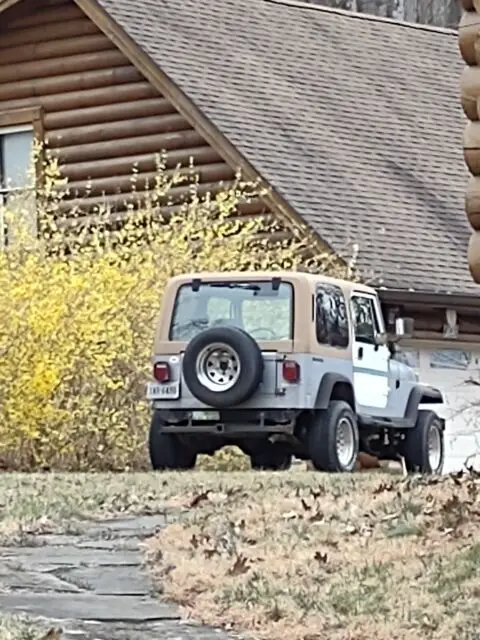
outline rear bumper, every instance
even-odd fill
[[[293,434],[298,411],[292,410],[236,411],[208,411],[204,412],[190,411],[167,411],[161,411],[163,422],[162,431],[170,433],[201,434],[206,434],[222,436],[244,435],[287,434]]]

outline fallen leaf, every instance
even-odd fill
[[[310,511],[312,507],[308,505],[304,499],[302,497],[301,499],[301,503],[305,511]]]
[[[250,568],[247,558],[242,555],[238,555],[233,565],[227,572],[229,576],[235,576],[243,574],[247,572]]]
[[[314,555],[314,559],[320,564],[325,564],[327,563],[328,557],[326,553],[322,553],[318,551],[316,551]]]
[[[198,539],[197,538],[195,534],[193,534],[190,540],[190,543],[194,549],[197,549],[199,545]]]
[[[211,490],[207,490],[207,491],[201,493],[194,497],[190,503],[189,508],[193,508],[197,506],[202,502],[208,499],[211,492]]]
[[[316,512],[309,517],[309,522],[318,522],[323,520],[324,518],[324,514],[319,508]]]

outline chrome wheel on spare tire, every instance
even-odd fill
[[[212,391],[218,392],[227,390],[234,386],[239,378],[241,371],[241,366],[239,357],[237,353],[230,345],[223,343],[214,343],[201,350],[197,357],[196,364],[196,374],[199,381],[203,386]]]
[[[444,448],[444,435],[442,422],[437,414],[430,410],[419,410],[416,423],[414,428],[406,430],[401,452],[405,460],[405,464],[408,471],[429,474],[440,474],[443,469],[445,453]]]
[[[263,373],[263,357],[256,341],[247,332],[235,327],[214,327],[198,333],[188,344],[183,359],[183,377],[191,393],[199,400],[207,405],[219,408],[233,407],[246,401],[255,393],[262,379]]]
[[[323,471],[336,472],[353,472],[359,451],[359,432],[355,413],[347,402],[338,400],[330,401],[329,407],[325,410],[320,410],[315,413],[308,432],[307,441],[307,447],[309,455],[315,469]]]

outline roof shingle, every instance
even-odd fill
[[[463,207],[467,176],[462,153],[462,134],[465,121],[459,100],[459,84],[463,63],[458,52],[456,32],[401,23],[294,2],[269,0],[101,0],[100,4],[183,91],[326,242],[339,252],[352,242],[359,243],[358,265],[388,287],[442,293],[473,294],[479,291],[468,273],[466,254],[470,231]]]

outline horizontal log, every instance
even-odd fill
[[[458,39],[460,51],[463,58],[468,65],[477,65],[477,60],[475,45],[480,32],[480,15],[475,12],[468,11],[464,11],[461,18],[458,28]]]
[[[470,224],[475,231],[480,231],[480,177],[472,177],[469,181],[467,188],[465,200],[465,208]]]
[[[99,143],[104,141],[163,133],[171,131],[184,131],[190,129],[190,125],[184,117],[176,113],[157,116],[125,120],[79,127],[67,128],[50,131],[46,137],[46,141],[50,148],[54,149],[92,143]]]
[[[141,155],[125,156],[96,161],[80,162],[74,164],[60,165],[60,172],[71,181],[78,181],[120,175],[131,175],[134,167],[137,171],[142,172],[154,171],[157,166],[157,156],[155,152]],[[192,157],[195,166],[218,162],[222,160],[217,152],[207,144],[203,146],[169,151],[166,161],[167,168],[172,168],[178,165],[188,166]]]
[[[148,191],[146,192],[140,192],[119,194],[69,200],[64,200],[59,203],[57,210],[59,215],[70,215],[74,216],[83,213],[91,213],[100,208],[113,211],[125,210],[128,206],[143,207],[146,200],[152,197],[152,193]],[[163,203],[159,201],[158,205],[174,205],[189,201],[190,197],[190,185],[171,188]],[[205,183],[198,186],[198,193],[201,198],[208,193],[214,194],[223,189],[228,189],[231,183],[226,183],[220,187],[218,183]]]
[[[108,69],[118,67],[124,67],[129,64],[122,52],[115,48],[109,47],[105,50],[92,52],[16,64],[6,64],[0,66],[0,84],[16,81],[20,82],[33,79],[55,77],[101,69]]]
[[[86,17],[79,7],[73,2],[58,6],[44,7],[21,17],[9,22],[9,30],[19,28],[26,28],[28,27],[73,20]]]
[[[70,39],[65,39],[22,45],[1,51],[0,56],[0,65],[18,64],[30,61],[36,61],[86,53],[90,53],[114,48],[113,44],[104,34],[93,34]]]
[[[108,195],[118,193],[131,193],[134,187],[138,191],[146,191],[154,188],[156,179],[158,175],[157,171],[132,173],[89,181],[81,181],[69,182],[67,186],[71,197],[78,198],[83,198],[96,196],[106,194]],[[186,168],[180,173],[191,182],[195,175],[198,176],[199,182],[209,182],[232,181],[234,178],[234,173],[230,167],[224,163],[217,163],[204,166],[198,166],[194,171]],[[176,168],[164,171],[162,175],[173,177],[177,172]]]
[[[465,113],[470,120],[478,120],[477,105],[480,95],[480,66],[465,66],[461,74],[460,79],[461,102]]]
[[[142,100],[123,102],[116,104],[96,106],[79,109],[72,109],[65,111],[58,111],[47,113],[44,117],[43,122],[46,130],[51,130],[104,123],[109,123],[120,120],[169,114],[174,113],[175,109],[169,101],[164,98],[156,97]]]
[[[118,84],[114,86],[108,85],[97,88],[78,91],[65,92],[60,94],[38,95],[31,97],[10,100],[0,101],[0,110],[14,110],[39,105],[43,107],[46,112],[53,111],[72,111],[72,113],[84,108],[110,106],[123,102],[146,99],[158,96],[158,92],[147,82],[137,82]]]
[[[142,74],[131,65],[109,69],[104,69],[64,75],[53,77],[35,79],[9,83],[0,86],[0,101],[32,97],[53,94],[60,94],[64,92],[81,91],[85,89],[90,89],[143,80]]]
[[[475,283],[480,284],[480,232],[474,231],[471,236],[469,241],[468,248],[468,263],[471,275]]]
[[[273,214],[266,212],[264,203],[260,199],[256,199],[249,203],[243,203],[238,206],[238,216],[232,216],[232,220],[236,218],[246,221],[262,216],[266,222],[273,222],[274,218]],[[69,217],[63,216],[57,220],[56,225],[59,230],[92,228],[98,224],[98,214],[93,214],[85,215],[76,215]],[[157,207],[154,214],[157,219],[161,218],[167,221],[173,216],[182,214],[184,210],[183,204]],[[126,219],[126,210],[120,210],[120,211],[108,213],[108,222],[113,225]],[[102,217],[104,223],[106,219]]]
[[[34,26],[25,29],[10,31],[7,33],[3,33],[0,39],[0,59],[2,50],[15,46],[26,44],[56,40],[64,38],[73,38],[78,36],[101,33],[98,27],[89,19],[85,16],[84,18],[69,21],[62,23],[45,25],[41,30]]]
[[[465,115],[468,119],[472,121],[476,121],[479,119],[478,104],[478,100],[465,95],[462,92],[461,97],[461,105]],[[467,67],[470,68],[476,68],[474,67]]]
[[[139,136],[111,141],[64,147],[55,154],[59,160],[60,164],[70,164],[76,162],[84,162],[90,160],[99,160],[114,157],[150,153],[159,153],[163,150],[168,151],[172,149],[186,148],[204,144],[203,138],[195,130],[191,130],[157,135]]]
[[[464,129],[463,143],[464,149],[475,148],[480,148],[480,122],[467,122],[467,123]]]
[[[480,176],[480,149],[464,149],[464,160],[470,172],[474,176]]]

